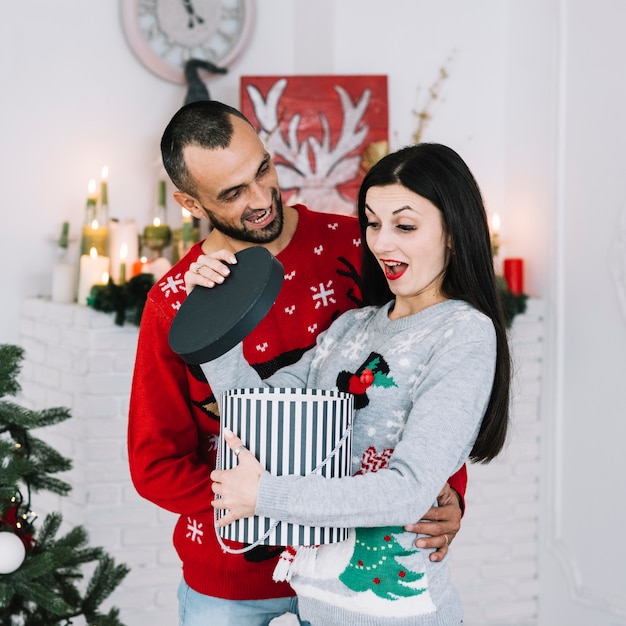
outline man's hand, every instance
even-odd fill
[[[404,526],[405,530],[416,533],[430,535],[426,537],[421,537],[416,540],[417,548],[437,549],[430,554],[430,560],[434,562],[440,561],[446,556],[450,544],[460,529],[460,524],[462,513],[457,493],[446,483],[437,499],[439,506],[430,508],[421,521],[414,524]]]

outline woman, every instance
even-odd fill
[[[319,547],[311,558],[294,561],[290,579],[299,599],[300,616],[309,623],[445,625],[463,622],[459,597],[450,580],[446,559],[440,563],[429,562],[427,551],[417,549],[403,525],[422,516],[434,502],[443,484],[467,459],[488,463],[502,450],[507,433],[510,365],[505,325],[496,288],[487,221],[480,191],[468,167],[455,151],[438,144],[418,144],[390,154],[377,163],[364,178],[358,197],[358,215],[362,233],[364,294],[370,306],[341,315],[297,364],[283,369],[264,381],[244,362],[240,346],[203,367],[216,395],[232,387],[289,387],[334,388],[355,393],[356,412],[353,429],[353,477],[327,479],[318,475],[271,477],[247,450],[240,452],[236,469],[212,472],[215,508],[230,511],[219,522],[222,526],[240,518],[256,514],[296,524],[357,527],[346,542]],[[230,432],[225,435],[234,450],[243,443]]]

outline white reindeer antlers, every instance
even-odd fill
[[[248,85],[247,90],[261,128],[259,134],[269,152],[280,158],[276,165],[282,189],[293,189],[304,198],[311,209],[321,211],[352,214],[355,210],[354,203],[344,198],[337,190],[337,186],[350,182],[358,175],[361,155],[348,156],[362,145],[370,129],[362,120],[371,98],[371,89],[365,89],[355,105],[346,90],[338,85],[333,86],[339,95],[343,115],[342,126],[339,138],[333,147],[330,125],[325,113],[319,112],[322,135],[321,141],[313,136],[306,137],[300,144],[297,134],[301,119],[301,114],[295,113],[289,121],[286,138],[281,130],[278,106],[287,84],[287,78],[281,78],[271,87],[265,101],[256,87]]]

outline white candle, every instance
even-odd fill
[[[51,296],[51,301],[59,303],[73,303],[76,299],[76,290],[77,286],[76,279],[76,268],[74,263],[65,263],[59,262],[54,265],[53,270]]]
[[[89,255],[81,255],[80,262],[77,304],[86,305],[93,285],[101,283],[103,275],[109,271],[109,257],[98,255],[95,247],[92,247]]]
[[[138,235],[137,223],[133,218],[122,222],[120,221],[111,220],[109,224],[110,273],[112,279],[115,283],[119,283],[121,278],[120,270],[122,261],[120,253],[124,244],[127,252],[125,261],[126,267],[126,278],[128,278],[128,268],[133,266],[139,256]]]

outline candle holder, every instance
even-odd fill
[[[194,244],[198,242],[200,238],[199,228],[194,227],[190,224],[185,224],[180,228],[172,229],[172,263],[174,264],[184,257]]]
[[[496,232],[491,235],[491,247],[492,255],[495,259],[498,256],[500,247],[500,243],[499,234]]]
[[[157,202],[153,214],[153,220],[151,225],[147,225],[144,229],[143,238],[143,244],[151,250],[153,259],[154,260],[162,256],[162,251],[172,242],[172,232],[167,223],[166,184],[165,180],[158,180],[158,187]]]
[[[172,237],[172,233],[170,227],[166,224],[162,224],[155,218],[154,223],[145,227],[143,232],[142,245],[150,249],[152,253],[153,259],[155,259],[162,256],[162,250],[170,244]]]

